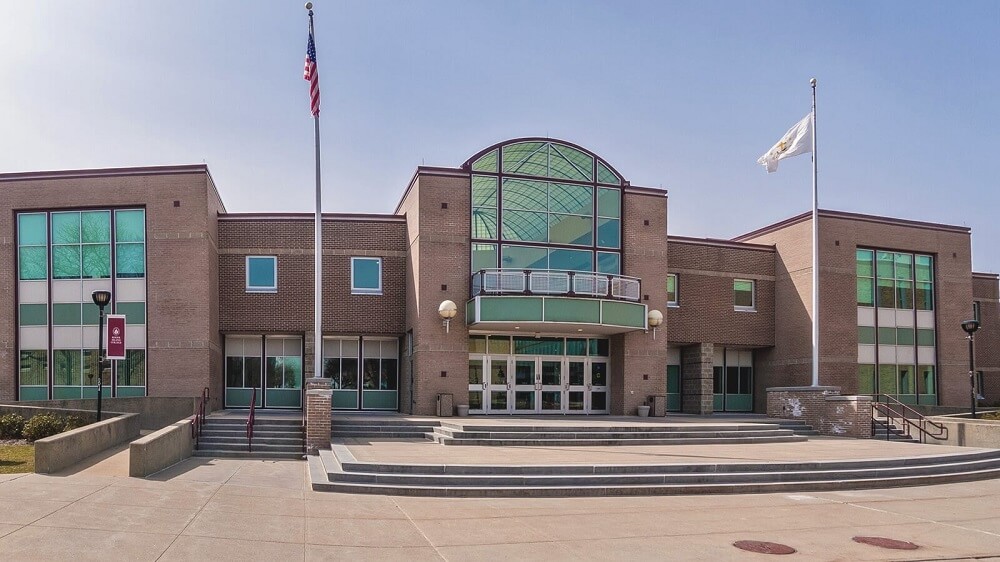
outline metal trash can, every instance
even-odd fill
[[[657,417],[666,417],[666,407],[667,399],[666,395],[651,395],[649,398],[649,402],[651,406],[650,416]]]
[[[436,410],[436,415],[439,417],[452,417],[453,413],[453,394],[449,393],[437,393]]]

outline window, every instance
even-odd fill
[[[975,376],[975,388],[976,396],[977,400],[981,400],[985,399],[984,390],[984,371],[976,371]]]
[[[978,322],[981,322],[981,303],[978,301],[973,301],[973,319]]]
[[[117,278],[141,278],[145,276],[145,210],[115,210],[115,242],[116,260],[115,265]]]
[[[266,356],[265,365],[266,389],[301,389],[302,375],[301,339],[297,337],[267,337],[265,346]]]
[[[246,256],[246,292],[265,292],[272,293],[277,292],[277,258],[274,256]]]
[[[18,254],[19,280],[43,280],[47,278],[47,259],[46,252],[47,238],[46,217],[45,213],[18,214]]]
[[[857,302],[858,306],[874,306],[874,276],[873,261],[874,253],[870,250],[858,249],[856,253],[857,291]]]
[[[381,258],[351,257],[351,290],[352,294],[382,294],[382,263]]]
[[[323,377],[331,379],[332,390],[358,390],[358,368],[359,362],[358,355],[359,347],[357,338],[348,339],[324,339],[323,346],[324,357],[323,364]]]
[[[117,368],[117,384],[119,387],[124,386],[136,386],[140,387],[145,386],[145,350],[126,350],[126,360],[119,360],[116,362]]]
[[[734,292],[734,309],[750,311],[755,310],[755,282],[751,280],[746,280],[736,279],[733,284]]]
[[[372,340],[366,339],[363,343],[363,390],[397,390],[398,372],[398,340]]]
[[[865,345],[874,345],[876,342],[876,332],[874,327],[868,326],[858,326],[858,343]]]
[[[259,388],[261,381],[261,337],[249,337],[229,336],[225,340],[226,356],[225,370],[226,374],[226,387],[231,388]]]
[[[20,382],[21,386],[48,385],[48,352],[45,350],[20,350]]]
[[[678,278],[676,274],[667,274],[666,282],[667,300],[667,306],[678,306]]]

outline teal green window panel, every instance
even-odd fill
[[[21,246],[43,246],[47,244],[46,225],[46,215],[43,213],[24,213],[18,215],[18,244]]]
[[[124,386],[138,387],[145,386],[146,382],[145,355],[145,350],[126,350],[126,359],[116,361],[117,370],[116,374],[117,384],[119,387]]]
[[[587,356],[587,340],[583,338],[567,338],[566,343],[566,355],[571,356]]]
[[[48,390],[46,386],[21,386],[19,392],[19,397],[20,401],[29,401],[48,400]]]
[[[144,244],[140,243],[120,243],[116,245],[116,276],[119,278],[140,278],[145,276],[145,267]]]
[[[81,247],[78,245],[70,245],[66,246],[52,246],[52,270],[54,279],[79,279],[81,276]]]
[[[502,168],[504,172],[546,177],[548,169],[548,156],[547,143],[533,141],[527,142],[513,143],[502,148]]]
[[[141,210],[119,210],[115,212],[115,238],[117,242],[145,242],[145,211]]]
[[[301,357],[295,356],[280,356],[276,357],[267,357],[265,365],[266,388],[271,389],[301,389],[302,379],[302,362]]]
[[[547,214],[543,212],[517,211],[509,211],[505,210],[503,214],[503,228],[502,232],[504,240],[521,241],[548,242]]]
[[[549,214],[549,227],[548,238],[549,242],[559,244],[585,245],[590,246],[593,240],[593,221],[591,217],[587,216],[556,214]]]
[[[552,183],[549,187],[548,193],[549,197],[548,207],[550,212],[591,216],[593,212],[593,188],[588,186]]]
[[[60,212],[51,214],[52,244],[79,244],[81,240],[81,214],[78,212]]]
[[[19,280],[42,280],[47,279],[47,255],[45,246],[35,247],[19,247]]]
[[[549,143],[549,177],[583,181],[593,181],[594,161],[593,157],[575,148],[557,143]]]
[[[934,310],[934,297],[933,284],[926,282],[916,282],[915,287],[914,295],[916,310]]]
[[[620,275],[620,257],[618,253],[602,252],[597,252],[597,271],[601,273],[616,275]]]
[[[875,365],[869,364],[860,364],[858,367],[858,394],[865,395],[870,395],[875,394]]]
[[[564,340],[559,338],[513,337],[514,349],[514,353],[521,355],[564,355]]]
[[[246,291],[277,292],[277,257],[273,256],[246,256]]]
[[[913,284],[909,281],[896,281],[896,307],[899,309],[911,310],[914,308],[913,293]]]
[[[873,265],[874,251],[860,249],[856,251],[856,268],[857,276],[862,277],[874,277],[874,269]]]
[[[497,246],[494,244],[472,244],[472,271],[475,272],[484,269],[492,269],[498,267],[498,261]]]
[[[333,390],[332,403],[332,409],[354,409],[358,408],[358,390]]]
[[[599,300],[593,299],[568,299],[553,298],[545,300],[544,321],[549,322],[566,322],[599,324],[601,319],[601,304]]]
[[[520,246],[502,245],[501,268],[529,269],[548,269],[548,251],[544,248]]]
[[[498,155],[499,149],[495,149],[487,153],[472,163],[472,171],[489,172],[498,172]]]
[[[482,239],[497,239],[498,235],[498,212],[496,208],[478,207],[472,209],[471,233],[473,238]]]
[[[53,311],[52,318],[53,325],[62,326],[80,326],[82,323],[81,303],[54,303],[52,306]]]
[[[754,282],[750,280],[740,280],[734,280],[734,306],[741,308],[751,308],[755,307]]]
[[[351,263],[352,293],[381,293],[382,289],[382,263],[380,258],[356,257],[352,257]]]
[[[881,279],[894,279],[894,254],[890,252],[877,252],[876,256],[877,262],[877,276]]]
[[[610,349],[609,340],[605,339],[589,339],[588,341],[589,355],[593,357],[608,357],[610,354]]]
[[[82,213],[81,222],[82,243],[110,243],[111,239],[110,228],[110,211],[91,211]]]
[[[511,210],[546,211],[548,207],[548,191],[546,182],[530,180],[512,179],[505,179],[503,183],[503,191],[502,200],[504,211]]]
[[[606,165],[602,162],[598,161],[598,176],[597,181],[600,183],[620,185],[621,183],[621,178]]]
[[[878,330],[878,343],[881,345],[896,345],[896,329],[891,327],[879,327]]]
[[[642,328],[646,328],[646,311],[643,305],[632,303],[612,301],[600,301],[602,305],[602,323],[606,325]]]
[[[917,373],[918,375],[918,393],[922,395],[927,394],[933,395],[936,394],[936,390],[935,367],[932,365],[919,365]],[[934,404],[934,402],[929,403]]]
[[[87,303],[82,303],[82,319],[83,325],[99,325],[99,308],[91,302]],[[110,310],[106,308],[106,313]]]
[[[593,253],[588,250],[553,249],[549,251],[549,269],[584,271],[588,272],[593,271]]]
[[[77,349],[71,350],[53,350],[52,354],[53,368],[53,384],[63,386],[80,386],[82,383],[82,359],[81,350]]]
[[[896,253],[895,256],[895,273],[896,279],[905,280],[911,280],[913,277],[913,269],[912,264],[913,256],[909,254]]]
[[[20,326],[46,326],[48,323],[47,308],[47,304],[19,304],[19,313],[18,317]]]
[[[612,218],[620,218],[621,210],[621,193],[620,189],[598,188],[598,216]]]
[[[878,389],[880,393],[893,395],[897,394],[897,369],[895,365],[880,365],[878,369]]]
[[[473,176],[472,181],[472,205],[475,207],[497,207],[498,182],[497,178],[489,176]]]
[[[607,248],[620,248],[621,244],[620,235],[620,223],[619,219],[599,218],[598,223],[597,246]]]
[[[863,344],[874,345],[876,342],[876,335],[874,327],[866,326],[858,326],[858,343]]]
[[[901,327],[897,329],[897,333],[896,344],[899,345],[911,346],[914,345],[914,329],[912,328]]]
[[[82,247],[82,262],[83,278],[88,279],[110,278],[111,266],[110,244],[84,244]]]
[[[19,381],[21,385],[48,385],[48,354],[47,350],[21,350],[19,360]]]
[[[146,320],[145,316],[146,306],[144,302],[118,302],[115,308],[116,314],[121,314],[126,316],[126,324],[145,324]]]
[[[56,400],[79,399],[82,397],[82,390],[80,385],[66,387],[54,386],[53,389],[53,399]],[[121,396],[120,389],[118,396]]]
[[[857,304],[860,306],[874,306],[874,301],[875,297],[874,292],[874,280],[871,278],[859,278],[856,280],[857,288]]]
[[[364,390],[362,393],[362,408],[366,410],[395,410],[397,407],[398,391],[394,390]]]
[[[543,302],[541,297],[480,297],[479,310],[479,320],[484,322],[495,321],[542,321],[542,314]],[[490,339],[490,344],[492,347],[494,339]]]
[[[918,328],[916,331],[916,340],[918,346],[928,346],[933,347],[935,344],[935,333],[934,329],[922,329]]]
[[[925,255],[917,255],[915,258],[915,277],[917,281],[929,282],[933,282],[933,257]]]

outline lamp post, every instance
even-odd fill
[[[99,335],[98,358],[98,381],[97,404],[97,421],[101,421],[102,413],[103,374],[106,364],[104,357],[104,309],[109,303],[111,299],[111,292],[104,290],[97,290],[92,293],[93,303],[99,307]]]
[[[457,306],[452,300],[444,300],[439,306],[438,312],[443,321],[443,325],[446,329],[446,333],[450,333],[450,322],[457,314]]]
[[[647,320],[648,326],[652,328],[653,332],[653,337],[655,340],[656,334],[656,328],[662,324],[663,320],[663,314],[659,311],[654,309],[650,311],[647,316]]]
[[[975,320],[965,320],[961,325],[964,331],[968,334],[967,337],[969,341],[969,372],[971,392],[971,418],[977,419],[976,407],[977,399],[977,392],[975,382],[975,362],[974,333],[979,329],[980,325],[979,321]]]

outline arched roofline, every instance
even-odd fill
[[[465,161],[460,167],[464,170],[471,170],[472,163],[481,157],[490,152],[504,146],[524,142],[552,142],[565,145],[583,152],[591,156],[603,164],[620,178],[622,178],[622,185],[626,186],[630,184],[619,171],[605,159],[599,155],[588,149],[572,142],[556,138],[546,137],[521,137],[502,141],[481,150]]]

